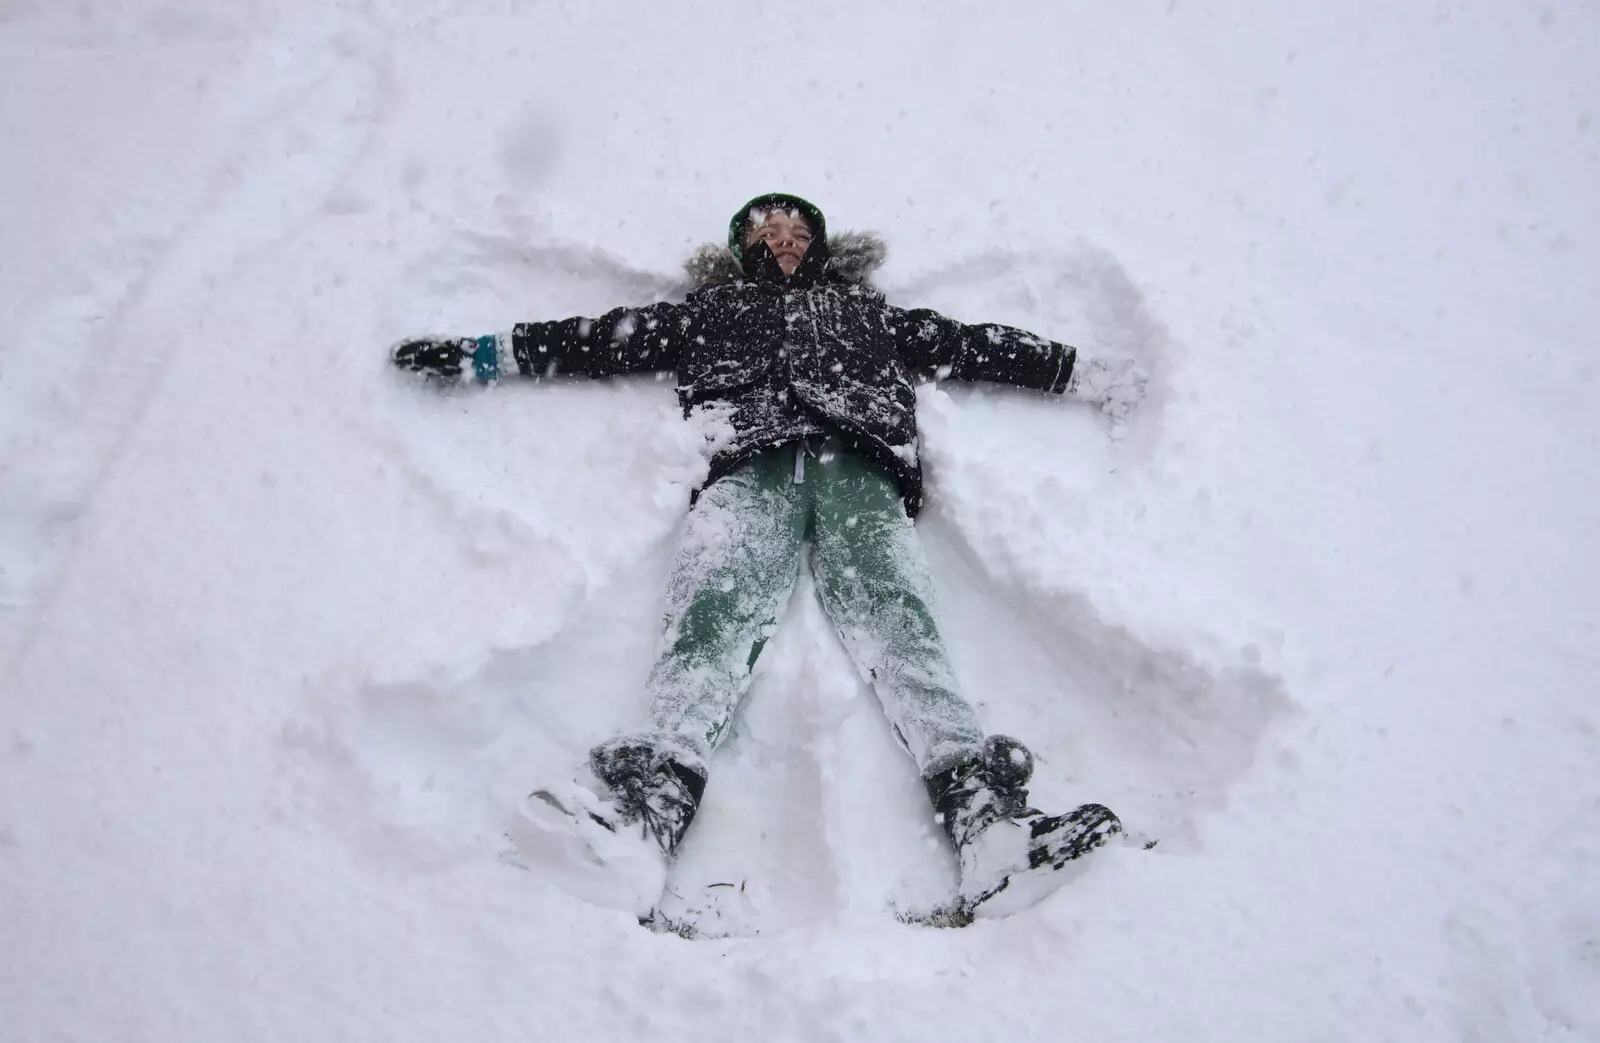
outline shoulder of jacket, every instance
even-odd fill
[[[733,298],[748,294],[756,289],[755,285],[742,280],[727,282],[692,289],[687,295],[685,303],[692,306],[723,302]]]
[[[842,295],[853,298],[859,298],[870,302],[885,303],[887,298],[883,292],[872,286],[860,283],[834,283],[831,288]]]

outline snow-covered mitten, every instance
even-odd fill
[[[1066,390],[1067,394],[1099,407],[1107,415],[1117,419],[1126,419],[1143,396],[1150,376],[1131,359],[1104,359],[1084,356],[1081,351],[1076,359]]]
[[[501,346],[506,340],[500,335],[492,334],[475,338],[413,338],[398,343],[391,350],[391,358],[396,366],[423,374],[428,377],[449,382],[477,380],[487,382],[499,379]]]
[[[398,343],[391,350],[391,358],[396,366],[436,378],[453,381],[462,379],[464,364],[471,360],[476,341],[466,338],[413,338]]]
[[[561,889],[591,903],[647,916],[661,897],[669,861],[694,816],[706,783],[704,775],[661,754],[645,743],[619,741],[599,746],[591,753],[590,775],[534,789],[513,817],[509,832],[519,854]]]
[[[960,898],[968,910],[979,916],[1002,916],[1036,903],[1070,879],[1061,871],[1123,830],[1119,818],[1101,804],[1085,804],[1063,815],[1048,815],[1027,806],[1027,783],[1033,771],[1033,756],[1019,741],[999,734],[986,740],[981,756],[924,779],[940,822],[957,852],[960,865]]]

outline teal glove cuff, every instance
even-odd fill
[[[495,381],[499,378],[498,336],[493,333],[476,338],[473,354],[473,363],[474,375],[479,382],[487,383]]]

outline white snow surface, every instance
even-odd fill
[[[1600,1040],[1600,304],[1600,4],[1498,0],[1426,3],[769,3],[0,0],[0,1037],[21,1041],[432,1040]],[[1039,754],[1035,801],[1049,810],[1100,799],[1160,846],[1112,848],[1038,908],[957,931],[903,925],[893,913],[939,902],[954,878],[917,782],[803,581],[714,775],[679,877],[716,884],[730,938],[657,936],[503,861],[507,815],[532,782],[639,717],[666,568],[690,489],[704,473],[703,433],[680,421],[670,381],[554,382],[437,394],[391,370],[386,346],[419,332],[474,334],[671,295],[678,262],[752,195],[774,189],[812,198],[836,229],[877,229],[894,250],[881,281],[895,303],[1017,325],[1146,367],[1152,393],[1122,432],[1087,406],[997,387],[928,386],[920,397],[930,504],[921,523],[955,662],[990,728],[1022,736]]]

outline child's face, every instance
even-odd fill
[[[806,221],[796,211],[780,209],[753,212],[745,241],[746,247],[760,241],[766,242],[785,276],[792,275],[799,265],[812,240],[812,232]]]

